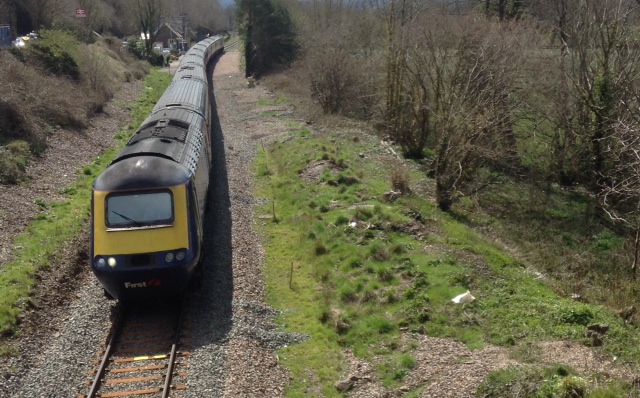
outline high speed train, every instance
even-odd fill
[[[123,301],[167,296],[185,291],[191,280],[201,272],[200,262],[203,236],[203,224],[212,158],[210,129],[211,101],[207,75],[207,64],[224,49],[224,37],[214,36],[199,42],[184,55],[170,85],[161,97],[150,114],[111,163],[94,181],[92,193],[91,268],[108,297]]]

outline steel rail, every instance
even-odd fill
[[[171,387],[171,383],[173,378],[173,372],[175,368],[175,364],[177,355],[177,348],[180,343],[183,318],[185,311],[187,299],[183,296],[179,307],[179,311],[173,343],[171,349],[165,380],[163,391],[162,398],[169,398],[170,391]]]
[[[112,328],[112,333],[106,348],[100,364],[88,394],[83,397],[88,398],[95,398],[98,391],[100,387],[104,373],[107,367],[112,354],[113,349],[119,336],[122,323],[125,313],[121,305],[118,310],[121,311],[120,316],[114,326],[115,331]]]

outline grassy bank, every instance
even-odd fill
[[[407,332],[459,340],[472,349],[491,344],[512,348],[513,357],[535,363],[535,357],[528,348],[546,340],[567,340],[594,347],[635,367],[640,359],[639,336],[635,327],[624,322],[610,307],[576,300],[560,288],[570,284],[537,271],[547,271],[550,259],[557,265],[586,252],[605,259],[615,247],[610,234],[563,225],[561,238],[570,243],[557,250],[551,250],[558,242],[556,220],[577,220],[584,210],[580,196],[558,190],[549,192],[550,199],[538,215],[526,213],[537,222],[523,225],[518,218],[524,214],[516,207],[512,213],[486,213],[472,202],[463,203],[455,214],[439,211],[425,188],[433,185],[418,163],[405,167],[385,154],[378,143],[353,132],[336,130],[330,134],[313,133],[300,124],[298,132],[260,151],[254,165],[258,183],[256,196],[269,201],[256,211],[266,241],[268,301],[275,307],[286,311],[280,320],[288,331],[309,334],[309,341],[283,349],[279,356],[293,376],[286,396],[341,396],[334,386],[347,369],[340,350],[347,349],[377,365],[378,378],[388,387],[398,387],[416,362],[400,337]],[[514,203],[526,200],[527,187],[523,184],[516,189],[509,185],[493,189],[491,195],[481,199],[498,206],[497,198],[517,194]],[[585,391],[632,391],[631,385],[585,378]],[[483,386],[485,393],[504,380],[530,380],[529,370],[496,375]],[[609,330],[599,341],[585,335],[587,325],[608,324]],[[472,304],[454,305],[450,299],[468,290],[477,298]],[[532,371],[541,377],[550,372],[559,380],[582,376],[543,368]],[[392,188],[409,186],[411,194],[389,195]],[[507,250],[502,241],[524,246]],[[597,232],[595,237],[585,241],[584,234]],[[524,230],[514,237],[515,230]]]
[[[52,263],[69,260],[58,258],[59,249],[80,233],[81,228],[87,227],[86,222],[89,216],[90,195],[92,182],[117,154],[118,149],[112,149],[82,169],[75,185],[63,189],[66,199],[62,202],[53,202],[37,201],[41,211],[29,225],[26,232],[15,237],[14,244],[16,248],[14,259],[3,266],[0,272],[0,332],[9,334],[13,331],[20,314],[28,306],[30,294],[36,287],[37,281],[36,275],[41,272],[46,272]],[[147,116],[170,82],[171,77],[165,73],[153,70],[144,80],[145,89],[139,100],[129,107],[136,120],[127,129],[115,135],[114,139],[122,146],[139,125]]]

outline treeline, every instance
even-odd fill
[[[421,1],[316,1],[302,2],[283,0],[277,4],[283,5],[294,23],[293,35],[300,51],[295,67],[305,72],[309,93],[327,114],[340,114],[372,121],[401,148],[406,157],[422,159],[435,181],[438,205],[448,211],[460,198],[507,179],[525,180],[539,187],[542,194],[553,184],[582,187],[593,199],[592,215],[609,217],[635,232],[640,227],[640,117],[640,2],[633,0],[543,0]],[[266,0],[243,0],[240,4],[271,3]]]
[[[189,28],[195,31],[203,27],[212,31],[233,29],[233,7],[223,8],[217,0],[50,0],[0,0],[0,24],[9,24],[17,36],[42,29],[56,29],[76,32],[77,36],[84,41],[92,41],[96,39],[92,32],[120,37],[133,36],[139,37],[142,31],[141,26],[150,13],[157,20],[153,22],[154,28],[163,20],[186,15]],[[77,8],[83,8],[86,12],[83,17],[76,17]]]

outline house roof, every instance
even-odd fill
[[[169,23],[168,22],[164,22],[156,29],[155,34],[157,34],[164,26],[168,29],[179,39],[183,37],[182,30],[182,29],[175,26],[173,26]]]

